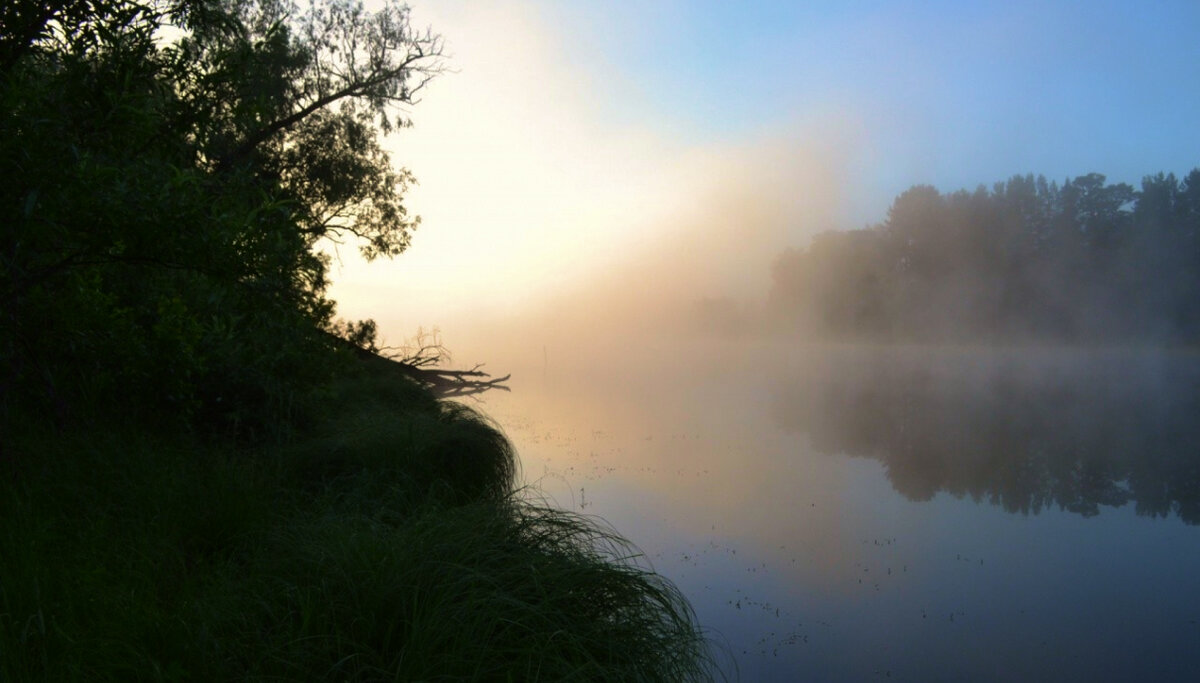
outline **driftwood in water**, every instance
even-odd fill
[[[425,369],[406,365],[401,361],[391,360],[404,368],[404,371],[419,382],[426,384],[435,395],[444,398],[477,394],[493,388],[509,392],[510,388],[502,383],[510,379],[511,373],[497,378],[492,378],[490,374],[479,370],[482,365],[477,365],[470,370]]]
[[[329,334],[338,346],[349,350],[371,367],[382,372],[393,372],[401,374],[423,385],[439,398],[448,398],[473,395],[493,389],[509,391],[509,387],[502,384],[510,379],[511,374],[496,378],[481,370],[482,364],[477,365],[468,370],[455,370],[429,367],[442,359],[442,355],[430,351],[441,351],[441,346],[422,346],[413,353],[403,357],[390,356],[386,350],[375,350],[363,348],[339,336]]]

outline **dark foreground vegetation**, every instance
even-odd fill
[[[893,342],[1022,342],[1184,345],[1200,340],[1200,168],[1181,178],[1162,173],[1144,178],[1139,191],[1124,183],[1108,184],[1104,175],[1093,173],[1057,184],[1042,177],[1016,176],[993,187],[943,194],[928,186],[913,187],[895,200],[884,223],[870,228],[819,234],[807,249],[785,252],[775,264],[770,310],[776,322],[818,337]]]
[[[404,109],[440,67],[441,40],[409,26],[407,9],[390,3],[371,13],[350,2],[315,3],[304,13],[276,0],[17,0],[0,5],[0,399],[0,681],[432,680],[688,680],[708,677],[707,654],[687,604],[673,587],[646,569],[624,541],[595,522],[524,501],[514,489],[516,461],[501,433],[467,408],[436,400],[408,369],[378,359],[372,322],[339,322],[325,293],[327,262],[320,245],[349,241],[370,257],[401,254],[417,224],[401,202],[410,174],[392,166],[378,136],[405,124]]]
[[[81,680],[146,681],[699,680],[707,678],[705,651],[687,604],[675,589],[638,563],[633,548],[592,520],[521,501],[510,491],[514,461],[502,436],[468,409],[433,400],[424,390],[402,380],[347,376],[332,386],[322,418],[302,436],[280,444],[241,449],[134,426],[99,425],[66,433],[37,420],[5,425],[9,438],[0,491],[0,680],[16,682]]]

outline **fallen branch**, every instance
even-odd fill
[[[468,370],[456,370],[424,367],[434,362],[428,352],[440,348],[440,344],[433,346],[423,346],[411,359],[365,348],[330,332],[329,336],[339,347],[351,350],[357,357],[383,371],[397,372],[423,385],[439,398],[469,396],[493,389],[510,391],[510,387],[502,384],[510,379],[511,373],[495,378],[480,369],[484,366],[480,363]]]
[[[401,361],[389,359],[401,366],[409,376],[425,384],[437,395],[442,398],[477,394],[492,389],[510,391],[509,387],[502,384],[510,379],[511,373],[494,379],[490,374],[478,369],[483,365],[477,365],[470,370],[427,369],[410,366]]]

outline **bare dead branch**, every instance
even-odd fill
[[[494,389],[505,391],[511,391],[505,384],[511,377],[511,373],[495,378],[480,369],[484,364],[478,364],[468,370],[459,370],[427,367],[450,358],[435,331],[431,334],[419,331],[417,340],[433,338],[414,347],[400,347],[408,349],[408,356],[388,352],[388,346],[381,349],[366,349],[332,333],[327,334],[338,346],[349,350],[359,358],[382,371],[396,373],[419,383],[439,398],[449,398],[470,396]]]

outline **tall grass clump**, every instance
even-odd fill
[[[360,517],[320,516],[281,529],[259,574],[264,584],[255,592],[270,598],[246,618],[247,635],[270,634],[261,644],[255,676],[295,679],[316,673],[324,680],[682,681],[707,679],[704,643],[695,630],[689,606],[675,588],[640,564],[623,540],[593,520],[509,500],[419,511],[405,524],[395,525]]]
[[[517,462],[508,442],[484,417],[466,407],[440,402],[411,384],[350,373],[330,389],[325,410],[292,441],[247,447],[134,426],[73,429],[27,424],[8,433],[0,491],[0,681],[489,681],[702,681],[717,674],[688,604],[672,585],[651,571],[627,542],[595,520],[528,502],[513,490]]]

